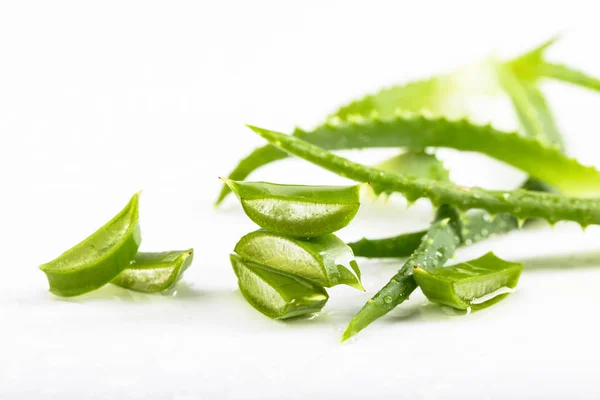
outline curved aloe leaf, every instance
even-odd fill
[[[564,65],[549,63],[541,63],[536,70],[537,76],[550,78],[577,85],[595,91],[600,91],[600,79],[595,78],[586,74],[583,72],[576,70]]]
[[[423,197],[430,199],[434,205],[449,204],[464,210],[475,208],[483,209],[493,214],[508,213],[522,220],[529,218],[540,218],[552,223],[563,220],[574,221],[585,227],[591,224],[600,224],[600,200],[575,198],[549,193],[541,193],[524,190],[502,191],[492,191],[479,188],[467,188],[448,183],[435,181],[428,179],[411,177],[400,174],[383,171],[353,162],[293,136],[283,134],[254,127],[254,131],[279,148],[340,175],[353,180],[374,183],[390,191],[402,193],[411,202]]]
[[[427,298],[431,301],[464,310],[471,309],[475,310],[484,308],[496,303],[508,295],[516,286],[523,268],[522,264],[504,261],[490,252],[477,259],[447,267],[435,269],[419,265],[415,266],[414,279]]]
[[[259,230],[243,236],[235,247],[234,251],[245,260],[257,263],[281,273],[300,277],[321,286],[330,287],[340,284],[345,284],[363,291],[364,289],[360,281],[360,275],[355,275],[354,271],[358,271],[358,267],[351,249],[342,241],[334,235],[330,234],[308,239],[299,239],[263,230]]]
[[[455,209],[449,206],[443,206],[438,209],[435,221],[427,231],[418,247],[399,271],[374,297],[370,299],[348,325],[342,337],[343,342],[359,332],[376,320],[389,312],[408,298],[417,286],[413,274],[414,267],[420,265],[427,266],[433,268],[442,266],[454,253],[461,240],[459,216]]]
[[[141,242],[141,234],[138,219],[138,204],[139,194],[135,194],[124,209],[119,212],[115,217],[83,241],[54,260],[40,266],[41,270],[46,274],[50,287],[50,292],[59,296],[74,296],[83,294],[104,286],[130,265],[136,254]]]
[[[237,277],[240,290],[247,301],[260,312],[271,318],[284,319],[320,311],[328,301],[328,295],[325,289],[300,278],[295,278],[268,270],[257,264],[247,261],[236,255],[232,254],[230,258],[234,271]]]
[[[148,293],[154,293],[164,291],[173,287],[181,278],[184,272],[191,264],[193,260],[193,249],[189,249],[182,251],[173,251],[154,253],[138,253],[132,263],[115,278],[110,283],[132,290]]]
[[[464,151],[479,152],[518,168],[533,177],[547,183],[568,194],[589,197],[600,194],[600,172],[594,168],[581,165],[574,159],[567,157],[558,149],[545,146],[537,140],[522,137],[517,133],[509,133],[497,131],[490,126],[477,126],[465,120],[451,121],[441,118],[432,119],[420,116],[400,116],[392,119],[371,119],[325,126],[311,132],[297,131],[293,136],[328,150],[372,148],[401,148],[422,149],[426,147],[446,147]],[[271,145],[273,158],[269,158],[269,150],[264,150],[260,164],[264,165],[274,160],[285,158],[285,153]],[[240,164],[233,173],[234,179],[244,179],[252,170],[245,164]],[[253,159],[253,166],[257,165]],[[260,128],[249,127],[256,130]]]
[[[238,197],[247,216],[259,226],[271,231],[304,238],[320,236],[334,232],[346,226],[355,216],[360,206],[360,186],[324,186],[286,185],[263,182],[256,182],[234,181],[230,179],[223,179]]]

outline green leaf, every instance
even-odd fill
[[[296,137],[257,128],[253,128],[255,132],[279,148],[344,177],[358,181],[374,183],[390,191],[402,193],[411,202],[423,197],[430,199],[434,205],[449,204],[463,210],[477,208],[485,210],[492,214],[508,213],[521,220],[529,218],[542,218],[552,224],[563,220],[574,221],[585,227],[591,224],[600,224],[600,200],[568,197],[552,193],[543,193],[524,190],[502,191],[492,191],[479,188],[467,188],[452,184],[383,171],[353,162],[300,139]]]
[[[148,293],[152,293],[164,291],[173,287],[181,278],[185,270],[191,265],[193,258],[193,249],[181,251],[173,251],[154,253],[138,253],[132,263],[115,278],[110,282],[116,285],[132,290]]]
[[[503,298],[516,287],[524,265],[502,260],[490,252],[480,258],[448,267],[433,269],[426,266],[416,266],[414,272],[414,278],[426,297],[431,301],[464,310],[469,309],[481,309],[496,303]]]
[[[537,68],[536,72],[539,76],[554,79],[579,86],[585,88],[596,91],[600,91],[600,79],[588,75],[583,72],[576,70],[564,65],[549,63],[542,63]]]
[[[342,241],[334,235],[330,234],[308,239],[300,239],[263,230],[259,230],[250,233],[241,238],[233,250],[245,260],[253,262],[283,274],[297,276],[320,286],[331,287],[340,284],[345,284],[363,291],[364,289],[360,281],[360,275],[355,275],[354,271],[358,269],[352,250]]]
[[[260,312],[271,318],[284,319],[317,312],[323,308],[329,298],[325,289],[300,278],[287,276],[264,268],[257,264],[247,261],[236,255],[232,254],[230,257],[233,269],[237,277],[240,290],[247,301]]]
[[[360,186],[323,186],[285,185],[263,182],[248,182],[223,179],[228,186],[233,190],[239,199],[245,212],[251,220],[261,227],[274,232],[305,238],[319,236],[334,232],[348,225],[358,211],[360,204]]]
[[[118,213],[115,217],[83,241],[64,253],[54,260],[40,266],[40,268],[47,276],[51,293],[60,296],[74,296],[83,294],[99,288],[110,282],[123,270],[128,267],[135,256],[141,242],[141,234],[138,219],[138,204],[139,194],[135,194],[124,209]]]
[[[378,239],[370,239],[364,238],[358,241],[347,244],[357,257],[376,258],[394,258],[409,257],[417,248],[421,242],[422,237],[427,234],[427,230],[407,233],[391,237]],[[462,237],[461,246],[469,245],[499,234],[507,233],[518,228],[517,220],[509,214],[502,214],[492,217],[488,214],[483,212],[474,212],[461,217],[461,235]]]
[[[526,135],[547,143],[553,145],[557,146],[562,150],[564,146],[563,140],[554,120],[552,113],[542,92],[537,87],[537,83],[534,81],[522,79],[511,69],[511,65],[499,65],[498,70],[499,80],[511,101]]]
[[[422,149],[428,147],[444,147],[482,153],[519,169],[534,177],[570,195],[592,197],[600,195],[600,172],[594,168],[582,165],[575,160],[564,155],[559,149],[547,146],[536,140],[523,137],[517,133],[510,133],[498,131],[489,126],[477,126],[465,120],[457,121],[449,121],[442,118],[431,119],[420,116],[401,116],[391,119],[367,119],[323,127],[311,132],[296,132],[293,136],[328,150],[375,148],[401,148]],[[251,172],[241,165],[234,176],[241,179]],[[262,164],[268,164],[271,160],[264,157]],[[257,132],[260,128],[250,127]],[[278,155],[277,159],[285,158]]]
[[[399,271],[374,297],[370,299],[348,325],[342,337],[342,342],[353,336],[406,300],[417,286],[413,276],[413,268],[418,265],[426,265],[431,268],[443,266],[446,261],[450,258],[461,241],[459,216],[457,211],[452,207],[442,205],[437,212],[435,221],[423,237],[419,246]]]

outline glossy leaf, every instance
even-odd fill
[[[413,276],[413,268],[418,265],[425,265],[431,268],[440,267],[450,258],[461,241],[459,216],[457,211],[451,206],[442,206],[437,211],[435,221],[428,230],[427,234],[423,237],[419,246],[403,266],[391,280],[372,298],[367,303],[351,321],[343,334],[342,341],[346,340],[359,332],[376,320],[392,310],[407,299],[417,286]]]
[[[423,230],[380,239],[370,239],[364,238],[356,242],[348,243],[357,257],[376,258],[394,258],[409,257],[417,248],[421,242],[422,237],[427,233],[427,230]],[[482,212],[473,212],[461,218],[461,235],[462,237],[461,246],[473,244],[495,235],[507,233],[518,228],[518,223],[516,219],[508,214],[501,214],[492,218],[489,214]]]
[[[522,264],[504,261],[490,252],[480,258],[448,267],[433,269],[426,266],[415,266],[414,277],[418,285],[429,300],[438,303],[464,310],[469,309],[481,309],[496,303],[503,298],[516,287],[523,268]]]
[[[600,194],[600,172],[594,168],[582,165],[575,160],[564,155],[559,149],[546,146],[537,140],[523,137],[517,133],[500,132],[489,126],[477,126],[465,120],[457,121],[449,121],[442,118],[431,119],[420,116],[408,116],[404,115],[391,119],[366,119],[359,122],[347,122],[320,128],[309,133],[300,134],[296,132],[293,136],[327,150],[371,148],[403,148],[422,149],[428,147],[444,147],[481,153],[513,166],[567,194],[590,197]],[[240,165],[235,174],[237,178],[242,178],[252,171]],[[263,154],[262,165],[267,164],[271,161],[268,154]],[[259,134],[265,129],[250,127]],[[285,158],[278,153],[275,159]]]
[[[351,249],[342,241],[334,235],[330,234],[308,239],[300,239],[263,230],[259,230],[250,233],[241,238],[233,250],[245,260],[257,263],[281,273],[297,276],[303,278],[321,286],[330,287],[340,284],[345,284],[356,288],[360,290],[364,290],[360,281],[360,274],[356,274],[358,267]]]
[[[128,267],[135,256],[141,242],[141,234],[138,219],[138,202],[139,194],[135,194],[125,208],[106,224],[83,241],[67,251],[54,260],[40,266],[41,270],[47,275],[51,293],[60,296],[74,296],[83,294],[99,288],[110,282],[123,270]]]
[[[185,270],[191,265],[193,258],[193,249],[181,251],[173,251],[154,253],[138,253],[132,263],[115,278],[110,282],[116,285],[132,290],[148,293],[152,293],[164,291],[173,287],[181,278]]]
[[[230,257],[233,269],[237,277],[240,290],[247,301],[256,309],[270,318],[284,319],[317,312],[323,308],[329,298],[325,289],[300,278],[292,277],[269,270],[255,263],[246,261],[233,253]]]
[[[493,214],[508,213],[519,219],[540,218],[552,223],[564,220],[576,222],[583,226],[600,223],[600,199],[574,198],[552,193],[543,193],[524,190],[502,191],[492,191],[479,188],[468,188],[452,184],[383,171],[357,163],[331,153],[296,137],[262,129],[254,128],[257,133],[267,140],[288,152],[347,178],[358,181],[374,183],[390,191],[402,193],[410,202],[422,198],[429,198],[434,205],[449,204],[463,210],[478,208]]]
[[[304,238],[320,236],[334,232],[348,225],[358,211],[360,204],[360,186],[321,186],[285,185],[263,182],[249,182],[224,179],[226,183],[235,193],[239,199],[245,212],[251,220],[261,227],[271,231]]]

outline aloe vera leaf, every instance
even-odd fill
[[[364,290],[359,277],[354,272],[358,267],[351,249],[342,241],[333,234],[325,235],[308,239],[300,239],[264,230],[258,230],[243,236],[236,245],[234,251],[245,260],[256,263],[280,273],[297,276],[324,287],[330,287],[340,284],[345,284],[360,290]]]
[[[564,144],[553,117],[552,113],[542,92],[538,89],[535,81],[520,79],[508,65],[498,65],[498,72],[502,85],[512,102],[513,106],[526,135],[540,140],[552,145],[558,146],[561,150],[564,149]]]
[[[451,257],[461,241],[459,215],[454,207],[443,205],[437,210],[434,222],[423,237],[419,246],[411,255],[407,261],[397,273],[375,296],[370,299],[354,318],[350,322],[343,335],[342,341],[346,340],[359,332],[376,320],[389,312],[408,298],[417,286],[413,276],[414,267],[420,265],[427,266],[432,268],[442,266]]]
[[[380,116],[393,116],[397,109],[419,112],[426,110],[432,113],[437,113],[443,110],[446,99],[449,91],[451,91],[450,76],[442,76],[411,82],[404,85],[385,88],[376,93],[367,95],[362,98],[353,101],[341,107],[329,116],[328,119],[345,119],[357,115],[370,116],[373,112]]]
[[[559,221],[574,221],[585,227],[592,224],[600,224],[600,200],[594,199],[570,197],[552,193],[542,193],[519,189],[510,191],[493,191],[475,187],[468,188],[444,182],[439,182],[423,178],[417,178],[380,170],[353,162],[293,136],[257,128],[252,129],[271,143],[288,152],[340,175],[353,180],[378,184],[387,190],[402,193],[410,202],[422,198],[429,198],[434,205],[449,204],[463,210],[476,208],[485,210],[492,214],[508,213],[521,220],[529,218],[541,218],[552,224]]]
[[[492,127],[475,125],[465,120],[457,121],[449,121],[442,118],[431,119],[421,116],[400,116],[392,119],[371,119],[358,122],[346,122],[319,128],[318,130],[303,134],[296,132],[293,136],[327,150],[391,147],[393,148],[404,147],[420,149],[427,147],[446,147],[464,151],[472,151],[482,153],[520,169],[535,178],[543,181],[567,194],[591,197],[600,193],[600,172],[594,168],[581,165],[575,160],[564,155],[559,149],[546,146],[534,139],[522,137],[517,133],[496,132]],[[245,175],[251,171],[245,170],[241,175]],[[271,160],[263,159],[263,165]],[[255,131],[261,128],[249,127]]]
[[[118,275],[111,283],[131,290],[148,293],[154,293],[164,291],[173,287],[181,278],[186,269],[190,266],[193,260],[193,249],[187,249],[189,250],[160,252],[155,253],[141,252],[137,254],[131,264]]]
[[[551,63],[545,62],[538,65],[536,71],[539,77],[543,77],[550,78],[573,84],[585,88],[596,91],[600,91],[600,79],[590,76],[583,72],[576,70],[565,65]]]
[[[512,70],[520,80],[535,81],[538,77],[538,71],[537,73],[538,66],[545,62],[544,58],[546,50],[558,41],[560,37],[558,36],[553,37],[523,54],[503,64]]]
[[[450,306],[462,310],[471,309],[475,310],[484,308],[496,303],[508,295],[516,286],[523,268],[522,264],[510,262],[500,259],[491,252],[477,259],[447,267],[434,269],[424,266],[415,266],[414,277],[419,287],[430,301]]]
[[[235,273],[237,277],[240,290],[247,301],[258,311],[271,318],[284,319],[320,311],[325,305],[328,299],[328,295],[324,288],[303,279],[282,274],[266,269],[255,263],[244,260],[235,254],[231,254],[230,259]]]
[[[126,206],[115,217],[84,240],[55,259],[38,267],[46,274],[50,288],[50,292],[59,296],[77,296],[99,288],[108,283],[129,266],[136,254],[141,242],[141,233],[138,218],[138,207],[139,193],[134,195]]]
[[[284,185],[265,182],[255,182],[235,181],[228,179],[223,179],[234,192],[239,199],[245,212],[249,218],[261,227],[274,232],[305,238],[320,236],[334,232],[348,225],[358,211],[360,204],[360,185],[346,186],[324,186]]]
[[[427,233],[427,229],[422,231],[412,232],[386,238],[376,239],[363,238],[355,242],[348,243],[348,245],[353,251],[354,255],[358,257],[375,258],[398,258],[409,257],[418,247],[421,242],[422,237]],[[461,217],[461,235],[463,239],[460,244],[461,246],[473,244],[499,234],[507,233],[518,228],[518,223],[516,219],[508,214],[500,214],[492,218],[490,215],[484,212],[475,212]]]

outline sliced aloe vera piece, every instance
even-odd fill
[[[247,301],[257,310],[271,318],[284,319],[317,312],[323,308],[329,297],[325,289],[301,278],[297,278],[275,272],[250,261],[246,261],[232,253],[230,257],[233,269],[237,277],[240,290]]]
[[[193,258],[193,249],[181,251],[173,251],[153,253],[138,253],[132,263],[115,278],[110,282],[116,285],[129,289],[141,292],[150,293],[160,292],[168,289],[174,286],[180,279],[186,269],[191,265]]]
[[[138,206],[139,194],[135,194],[125,208],[106,224],[80,243],[64,253],[54,260],[39,267],[46,274],[50,287],[50,293],[61,296],[74,296],[83,294],[99,288],[108,283],[118,275],[124,269],[128,267],[135,256],[141,242],[141,233],[138,218]]]
[[[223,178],[222,180],[229,186],[239,199],[245,212],[251,220],[261,227],[276,232],[299,237],[313,237],[332,233],[348,225],[358,211],[360,204],[359,199],[360,185],[346,186],[320,186],[286,185],[263,182],[255,182],[235,181]]]
[[[426,296],[430,301],[450,306],[459,309],[481,309],[494,304],[508,295],[516,286],[523,268],[522,264],[505,261],[499,258],[491,252],[477,259],[447,267],[434,269],[415,267],[414,272],[414,278]]]
[[[250,233],[241,238],[233,250],[245,260],[254,262],[284,274],[298,276],[320,286],[331,287],[340,284],[345,284],[363,291],[364,289],[360,281],[360,273],[351,248],[333,234],[325,235],[309,239],[300,239],[263,230],[259,230]]]

